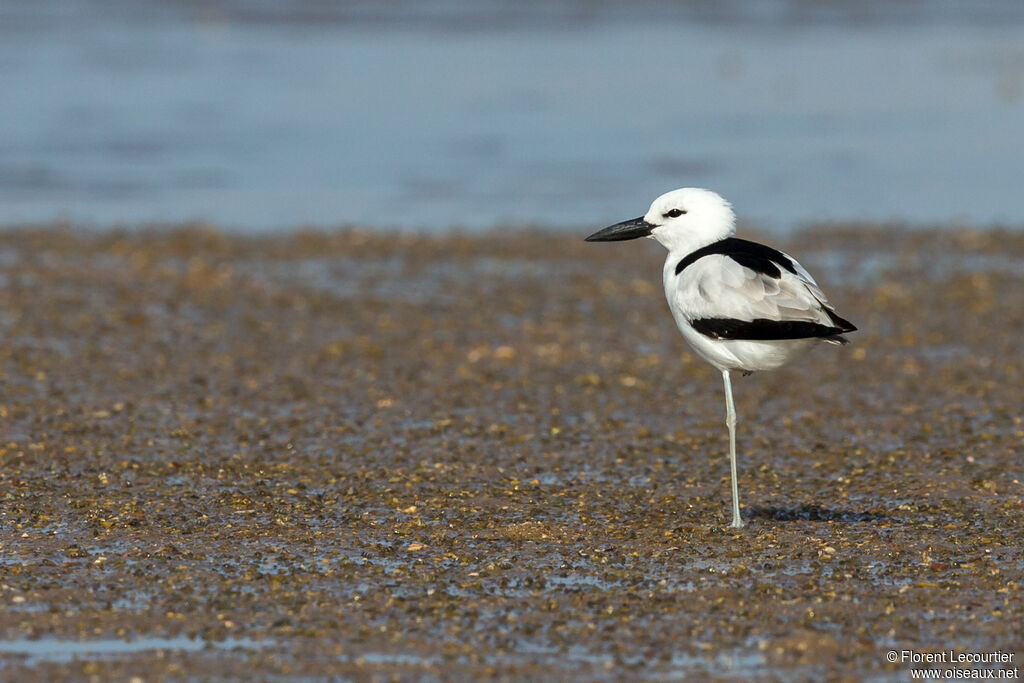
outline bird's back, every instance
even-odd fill
[[[791,256],[762,244],[734,238],[727,238],[685,254],[670,253],[664,268],[664,283],[669,306],[682,333],[699,354],[720,369],[762,370],[777,367],[818,340],[839,341],[841,333],[856,330],[854,326],[837,314],[812,276]]]

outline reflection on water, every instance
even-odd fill
[[[306,223],[425,227],[487,227],[503,221],[591,227],[639,213],[657,193],[684,184],[712,186],[737,203],[738,212],[777,229],[810,219],[902,219],[948,223],[956,220],[1024,222],[1024,132],[1024,3],[992,1],[965,9],[958,3],[681,3],[466,3],[450,0],[409,3],[100,3],[96,0],[55,0],[30,3],[0,2],[0,83],[5,94],[0,133],[0,223],[68,218],[96,222],[203,219],[249,230]]]
[[[0,641],[0,655],[24,656],[27,667],[42,662],[66,663],[76,660],[95,660],[134,655],[141,653],[164,651],[191,652],[207,648],[225,650],[241,648],[246,650],[257,649],[273,643],[269,640],[260,641],[247,638],[229,638],[222,641],[209,641],[181,636],[168,637],[144,636],[130,640],[118,639],[101,639],[77,641],[48,638]]]

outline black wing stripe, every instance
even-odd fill
[[[850,332],[858,330],[852,323],[838,315],[828,307],[823,306],[823,309],[828,316],[832,324],[840,328],[841,332]]]
[[[804,321],[783,321],[761,318],[747,321],[725,318],[702,318],[689,321],[696,331],[713,339],[736,340],[779,340],[828,337],[850,330]]]
[[[716,254],[725,255],[742,265],[758,273],[764,274],[778,280],[781,276],[780,266],[791,273],[796,274],[795,265],[785,254],[773,248],[754,242],[737,238],[727,238],[696,250],[685,257],[676,265],[675,274],[679,275],[683,270],[705,256]]]

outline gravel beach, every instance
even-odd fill
[[[461,680],[669,680],[909,680],[912,664],[887,652],[1009,653],[1011,662],[946,665],[1011,670],[1024,657],[1024,480],[1022,394],[1024,383],[1024,231],[835,225],[765,240],[793,254],[813,273],[841,314],[859,327],[845,348],[823,346],[784,370],[735,379],[741,498],[747,528],[730,530],[727,443],[720,375],[689,351],[668,314],[660,279],[664,251],[654,243],[584,244],[580,233],[515,231],[443,236],[340,231],[244,237],[203,227],[88,232],[58,227],[7,229],[0,237],[0,678],[10,682],[49,680]]]

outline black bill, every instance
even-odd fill
[[[643,237],[650,236],[652,229],[657,227],[646,222],[643,217],[622,222],[605,228],[585,238],[585,241],[618,241],[629,240]]]

